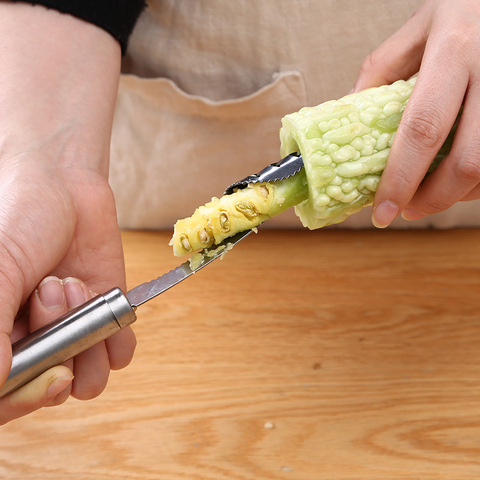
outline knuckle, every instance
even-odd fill
[[[467,39],[469,38],[466,31],[467,27],[464,23],[461,30],[455,25],[450,25],[450,28],[446,29],[443,33],[443,39],[444,44],[449,46],[449,52],[454,53],[462,52],[467,45]]]
[[[404,115],[399,128],[400,134],[407,139],[410,145],[415,146],[420,145],[427,149],[438,150],[441,146],[443,142],[443,134],[439,122],[435,121],[435,115],[429,113],[426,109],[421,116],[411,115]]]
[[[451,205],[451,203],[447,202],[441,198],[437,197],[428,197],[424,199],[424,201],[421,210],[429,214],[433,214],[447,210]]]
[[[390,171],[388,180],[390,185],[389,190],[397,192],[403,196],[405,196],[408,192],[412,192],[416,189],[417,185],[413,178],[414,177],[409,176],[406,172],[401,170],[402,171]]]
[[[478,157],[470,156],[464,156],[460,161],[456,163],[455,168],[455,174],[460,181],[473,182],[477,183],[480,178],[480,160]]]
[[[465,52],[470,53],[474,53],[477,46],[475,41],[471,39],[476,39],[478,35],[478,19],[474,18],[468,18],[464,17],[461,25],[458,23],[451,23],[449,28],[444,29],[442,41],[444,45],[449,46],[446,53],[452,56],[452,58],[459,58],[456,56],[460,55],[460,58],[465,55]]]
[[[399,204],[406,204],[414,195],[423,177],[418,172],[418,164],[407,159],[403,159],[403,161],[394,163],[387,164],[387,167],[382,175],[381,185],[388,193],[389,198],[395,201]]]

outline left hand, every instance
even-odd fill
[[[0,63],[2,67],[0,78],[0,220],[0,302],[2,309],[0,320],[0,386],[9,375],[11,360],[11,344],[59,315],[73,304],[68,292],[74,285],[65,283],[53,298],[46,310],[38,308],[37,297],[32,297],[29,316],[26,307],[31,294],[46,276],[81,278],[91,291],[102,293],[115,286],[125,290],[125,267],[113,193],[108,183],[110,138],[120,71],[121,53],[119,44],[109,33],[94,25],[46,7],[19,2],[0,2]],[[71,383],[72,372],[57,369],[53,378],[59,379],[53,393],[61,389],[79,399],[90,399],[100,394],[106,385],[110,370],[124,367],[131,361],[135,347],[133,330],[127,327],[105,341],[77,356],[72,364],[74,379]],[[52,378],[47,376],[20,391],[0,402],[0,423],[64,399],[46,391]],[[38,297],[46,293],[43,284]]]
[[[445,210],[457,202],[480,198],[480,77],[480,2],[473,0],[427,0],[406,24],[365,59],[361,68],[354,90],[358,91],[369,87],[392,83],[399,79],[406,79],[419,71],[418,80],[404,113],[393,144],[388,162],[375,197],[373,209],[373,223],[379,227],[387,227],[400,213],[406,220],[413,220]],[[422,182],[429,166],[451,130],[463,102],[464,108],[451,152],[428,178]]]

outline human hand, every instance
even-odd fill
[[[387,227],[400,213],[406,220],[414,220],[445,210],[457,202],[480,198],[480,159],[478,155],[480,144],[480,123],[478,112],[480,105],[480,29],[480,2],[473,0],[428,0],[403,27],[381,45],[363,63],[354,90],[358,91],[370,87],[393,82],[401,78],[405,79],[418,72],[418,80],[404,113],[394,141],[386,168],[382,176],[373,206],[373,223],[379,227]],[[429,166],[451,130],[463,102],[464,108],[455,136],[451,152],[431,174],[422,182]]]
[[[72,309],[84,303],[94,296],[84,283],[74,278],[59,279],[53,275],[45,278],[35,290],[31,297],[28,307],[28,312],[24,316],[23,323],[17,320],[14,337],[22,337],[30,332],[20,330],[34,329],[55,320]],[[61,404],[67,399],[70,393],[74,367],[74,360],[72,359],[62,365],[53,367],[22,387],[0,399],[0,425],[19,417],[26,415],[39,408],[39,400],[43,406],[52,406]],[[96,376],[99,372],[96,368],[85,374]],[[75,360],[77,364],[80,360],[80,368],[84,368],[81,363],[81,354]],[[100,355],[104,354],[100,348],[96,347]],[[100,372],[100,376],[104,376],[104,372]],[[90,363],[87,357],[87,365]],[[100,382],[105,381],[101,377]]]
[[[44,277],[54,275],[60,278],[73,277],[82,279],[91,291],[102,293],[114,286],[126,288],[122,248],[113,195],[107,181],[110,135],[120,67],[120,47],[110,35],[93,25],[46,8],[27,4],[0,2],[0,62],[2,69],[0,80],[0,230],[0,303],[3,307],[0,322],[0,386],[8,376],[11,359],[11,343],[52,319],[52,312],[35,308],[29,316],[26,308],[28,298]],[[122,368],[130,362],[135,346],[135,339],[131,330],[128,328],[75,358],[73,364],[74,381],[53,403],[62,401],[70,394],[81,399],[93,398],[104,389],[110,369]],[[1,421],[5,422],[41,407],[52,400],[35,388],[30,388],[31,396],[18,394],[14,402],[1,402]],[[61,369],[56,370],[65,381],[69,374]]]

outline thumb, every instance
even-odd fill
[[[395,33],[365,58],[362,64],[353,90],[356,92],[372,87],[390,84],[399,79],[406,79],[417,73],[420,67],[425,49],[428,26],[424,20],[423,9],[420,9]]]
[[[68,398],[69,392],[68,388],[73,379],[73,375],[70,369],[62,365],[52,368],[17,390],[0,399],[0,426],[20,417],[27,415],[40,408],[45,406],[56,405],[63,402]],[[67,395],[62,394],[67,388]]]

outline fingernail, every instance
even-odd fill
[[[64,287],[67,303],[70,308],[73,308],[82,304],[89,298],[89,292],[84,283],[77,279],[72,277],[70,277],[63,280]]]
[[[64,291],[62,282],[59,278],[52,276],[45,278],[39,285],[36,291],[39,298],[41,302],[46,308],[51,309],[55,309],[60,307],[64,305],[65,299]]]
[[[71,383],[74,377],[72,374],[68,376],[61,376],[56,378],[52,381],[48,387],[47,392],[47,396],[49,399],[53,399],[68,387]]]
[[[408,221],[412,221],[420,219],[426,216],[427,215],[417,210],[412,208],[407,208],[409,209],[405,209],[402,213],[402,218],[403,218]]]
[[[382,202],[374,208],[372,216],[372,221],[374,225],[378,228],[385,228],[398,216],[399,210],[398,206],[394,203],[388,200]]]

